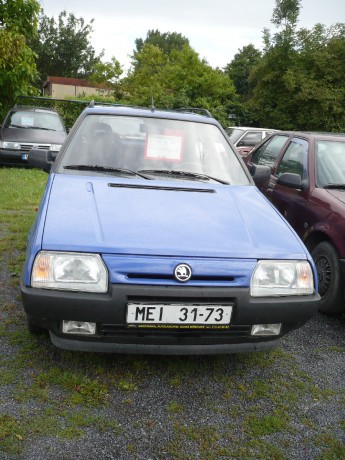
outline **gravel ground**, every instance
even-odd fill
[[[329,317],[318,314],[307,324],[284,338],[278,348],[272,352],[203,357],[174,357],[99,355],[99,367],[95,356],[62,352],[51,345],[47,337],[31,338],[25,331],[17,285],[12,279],[6,267],[0,268],[0,320],[5,326],[0,334],[1,359],[0,366],[0,460],[86,460],[90,459],[117,460],[199,459],[210,460],[237,459],[345,459],[345,316]],[[98,404],[73,403],[66,388],[60,383],[47,385],[45,394],[33,393],[26,398],[22,395],[31,390],[39,375],[52,368],[62,372],[72,371],[77,374],[93,376],[93,380],[102,381],[107,389],[107,398]],[[84,425],[78,421],[76,432],[61,432],[61,426],[70,427],[73,414],[80,414],[90,421]],[[278,424],[271,429],[263,426],[271,414]],[[58,428],[44,431],[39,423],[40,418],[47,425],[57,423]],[[7,417],[18,422],[14,427],[6,425]],[[9,371],[14,372],[15,379],[5,378]],[[17,450],[4,443],[12,439]],[[262,419],[262,423],[251,424],[258,417]]]

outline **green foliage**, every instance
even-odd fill
[[[34,54],[26,44],[24,36],[14,32],[0,29],[0,93],[2,96],[0,102],[0,113],[1,119],[5,116],[6,112],[13,103],[16,96],[20,94],[33,94],[35,90],[32,83],[36,75],[35,62],[35,58]]]
[[[17,95],[22,94],[34,94],[35,90],[33,86],[33,82],[36,76],[35,55],[26,43],[26,37],[32,37],[35,33],[38,14],[39,12],[39,3],[35,0],[10,0],[5,2],[0,1],[0,92],[1,96],[0,105],[0,116],[1,121]]]
[[[93,73],[88,80],[94,83],[106,83],[110,87],[116,88],[118,86],[118,82],[119,78],[123,72],[121,65],[118,60],[114,57],[112,57],[110,62],[104,62],[100,61],[95,64],[94,68]]]
[[[289,427],[289,421],[286,413],[282,412],[278,412],[274,414],[264,415],[260,416],[251,414],[247,419],[245,423],[245,427],[253,437],[266,436],[276,432],[285,432]]]
[[[273,11],[271,22],[277,26],[281,26],[285,27],[285,29],[289,27],[294,28],[297,23],[301,4],[301,0],[276,0],[276,5]]]
[[[23,440],[24,431],[20,424],[18,420],[12,416],[5,414],[0,415],[0,443],[3,451],[14,454],[18,454],[20,450],[19,445],[18,447],[19,442]]]
[[[189,47],[189,40],[185,37],[180,34],[175,32],[171,33],[162,33],[157,30],[149,30],[147,33],[146,39],[139,38],[135,40],[136,50],[134,50],[134,59],[137,54],[142,52],[144,45],[150,44],[156,46],[161,49],[164,53],[169,55],[173,50],[182,50],[185,45]]]
[[[142,105],[150,105],[152,96],[157,107],[174,108],[190,106],[207,108],[223,123],[227,124],[227,108],[236,98],[234,86],[229,78],[218,69],[213,69],[205,60],[200,60],[198,55],[190,46],[185,45],[180,49],[173,49],[169,54],[157,46],[150,44],[145,44],[140,51],[133,57],[132,70],[124,81],[125,92],[128,96],[128,100],[135,104]]]
[[[38,1],[34,0],[0,0],[0,29],[5,29],[14,33],[22,35],[26,37],[31,37],[35,35],[37,27],[38,13],[39,15],[40,7]]]
[[[272,46],[266,52],[252,74],[252,79],[255,86],[254,95],[248,105],[259,123],[273,128],[288,129],[332,131],[345,131],[345,85],[343,77],[345,70],[345,24],[339,24],[328,29],[323,26],[317,25],[310,31],[303,29],[296,33],[296,46],[290,47],[289,52],[277,42],[272,42]]]
[[[225,72],[234,83],[237,93],[241,98],[242,101],[246,101],[252,96],[253,86],[249,79],[252,70],[256,64],[260,61],[261,55],[260,51],[255,48],[253,44],[245,46],[236,53],[233,59],[225,68]]]
[[[66,11],[62,11],[59,15],[57,22],[55,21],[54,17],[50,18],[42,13],[39,21],[38,32],[37,36],[31,39],[29,43],[31,47],[37,54],[37,68],[39,72],[41,84],[49,76],[55,76],[77,78],[87,78],[93,74],[95,65],[99,63],[102,57],[103,53],[97,56],[95,51],[90,42],[90,36],[93,31],[92,27],[93,19],[87,25],[83,18],[78,18],[72,13],[67,15]]]

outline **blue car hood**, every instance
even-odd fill
[[[91,177],[57,174],[50,177],[51,188],[48,198],[42,241],[42,249],[93,252],[113,254],[126,254],[172,256],[246,258],[267,258],[306,259],[307,255],[304,247],[294,232],[280,215],[254,186],[229,186],[196,182],[125,179],[109,177]]]

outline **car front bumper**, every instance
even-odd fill
[[[22,150],[1,149],[0,150],[0,160],[1,162],[12,163],[27,163],[28,156],[29,152]]]
[[[205,288],[181,286],[175,287],[148,285],[149,286],[112,284],[107,294],[96,294],[48,290],[26,287],[22,279],[21,288],[24,310],[35,325],[49,330],[52,342],[60,348],[83,351],[95,351],[120,353],[167,354],[212,354],[264,350],[276,346],[283,335],[307,322],[317,312],[319,295],[272,298],[254,298],[250,297],[248,288]],[[209,304],[228,303],[234,306],[230,326],[217,329],[201,327],[186,329],[170,328],[138,327],[126,327],[126,309],[128,302],[149,302],[191,304]],[[95,322],[97,326],[95,335],[75,335],[62,333],[61,320],[69,320]],[[278,336],[251,336],[252,324],[275,324],[282,323],[281,331]]]

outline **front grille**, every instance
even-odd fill
[[[110,338],[115,337],[130,338],[139,337],[137,338],[146,337],[182,337],[195,338],[200,337],[205,338],[210,337],[219,339],[224,338],[228,339],[235,338],[245,338],[250,336],[252,326],[248,325],[232,325],[226,329],[181,329],[177,329],[170,327],[166,329],[161,328],[157,329],[147,327],[143,328],[128,328],[122,325],[116,324],[101,324],[99,330],[100,336]]]
[[[153,280],[165,280],[176,281],[175,277],[171,273],[170,275],[158,274],[150,273],[152,274],[140,273],[130,273],[126,275],[128,279],[138,280],[142,279]],[[209,283],[216,282],[233,282],[236,278],[233,276],[197,276],[193,275],[190,279],[190,281],[198,281],[211,282]]]
[[[51,146],[51,144],[42,144],[26,143],[22,143],[20,144],[21,150],[29,152],[32,148],[44,150],[49,150]]]

